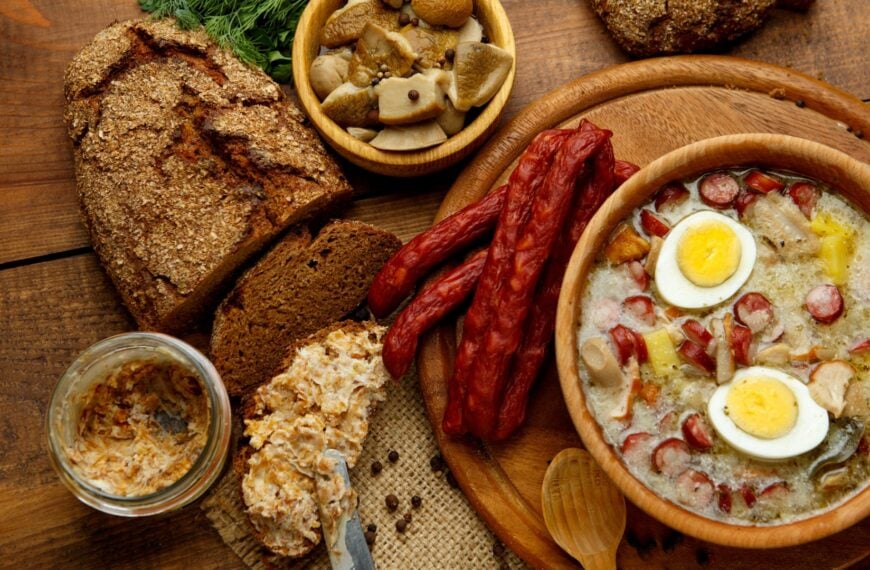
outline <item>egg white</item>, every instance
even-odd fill
[[[755,264],[757,251],[754,237],[748,229],[731,218],[713,211],[703,210],[690,215],[678,222],[666,235],[655,268],[655,279],[657,290],[664,300],[680,308],[695,309],[711,307],[725,301],[736,293],[749,277]],[[677,261],[677,251],[680,241],[687,230],[699,223],[706,221],[716,221],[726,224],[735,234],[741,245],[740,261],[736,270],[729,278],[719,285],[711,287],[704,287],[693,284],[682,272]]]
[[[826,437],[829,426],[828,412],[816,403],[811,396],[807,387],[799,380],[781,371],[766,367],[756,366],[738,370],[729,382],[720,386],[714,393],[708,403],[708,415],[715,430],[724,440],[737,450],[763,461],[776,461],[797,456],[807,452],[819,445]],[[794,394],[798,409],[797,419],[793,429],[783,436],[773,439],[758,438],[740,429],[725,412],[727,394],[735,382],[746,376],[766,376],[782,381]]]

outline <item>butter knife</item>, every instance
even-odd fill
[[[374,570],[375,566],[365,538],[356,505],[349,511],[343,512],[337,522],[334,529],[327,529],[327,525],[323,525],[324,534],[332,568],[336,570]],[[328,458],[334,460],[335,472],[341,476],[346,489],[350,489],[351,484],[346,461],[342,453],[334,449],[328,449],[323,455]]]

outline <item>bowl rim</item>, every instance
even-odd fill
[[[486,31],[493,34],[490,38],[493,43],[511,54],[513,63],[504,83],[471,123],[439,145],[415,151],[392,152],[379,150],[355,138],[324,114],[321,108],[321,102],[314,92],[309,80],[309,70],[313,57],[320,49],[319,34],[310,30],[319,30],[324,22],[314,21],[324,4],[338,4],[344,0],[311,0],[306,7],[298,23],[293,44],[292,73],[298,99],[305,113],[318,131],[336,151],[363,168],[386,174],[425,174],[452,165],[451,158],[461,159],[494,130],[502,111],[510,97],[515,80],[517,63],[516,44],[509,18],[499,0],[473,0],[475,12],[479,17],[480,12],[491,13],[500,26],[487,25]]]
[[[748,548],[772,548],[798,545],[828,536],[855,524],[870,514],[870,485],[834,509],[790,523],[768,526],[739,525],[711,519],[688,510],[660,496],[629,472],[603,437],[601,428],[588,410],[585,395],[578,377],[577,323],[580,316],[580,300],[585,287],[585,279],[597,252],[616,225],[664,184],[672,180],[728,166],[767,166],[776,168],[788,163],[788,169],[800,173],[811,171],[810,177],[827,183],[836,188],[858,208],[870,213],[870,166],[837,150],[809,140],[779,134],[737,134],[705,139],[671,151],[644,167],[617,190],[597,212],[575,248],[566,271],[558,304],[556,330],[556,355],[560,385],[573,423],[585,446],[608,475],[632,502],[659,521],[688,535],[721,545]],[[794,163],[805,165],[805,169],[795,168]]]

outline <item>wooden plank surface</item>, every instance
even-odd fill
[[[90,567],[113,566],[160,567],[238,567],[238,560],[193,508],[170,517],[146,521],[132,521],[102,515],[78,503],[60,484],[50,467],[44,447],[43,418],[48,397],[56,379],[73,357],[91,342],[133,326],[89,249],[77,212],[71,154],[62,119],[62,74],[71,57],[99,30],[114,21],[140,15],[136,0],[0,0],[0,436],[3,444],[0,471],[0,566],[37,567]],[[546,92],[581,75],[627,60],[583,0],[502,0],[513,24],[518,46],[518,72],[514,94],[506,110],[503,121]],[[866,100],[870,99],[869,64],[865,43],[870,34],[870,20],[864,12],[866,0],[822,0],[806,15],[777,11],[767,27],[728,52],[784,65],[821,78]],[[396,181],[349,169],[349,177],[364,198],[350,208],[346,215],[383,225],[407,239],[429,224],[443,196],[459,172],[459,167],[422,180]],[[639,558],[627,561],[632,567],[644,562]]]
[[[99,30],[114,21],[141,15],[134,0],[1,0],[0,5],[0,129],[0,264],[88,245],[76,212],[71,154],[62,119],[62,74],[71,57]],[[505,110],[503,121],[515,115],[522,107],[556,87],[579,76],[627,60],[584,0],[503,0],[513,25],[518,50],[517,77],[513,95]],[[825,0],[812,7],[808,14],[776,10],[770,24],[729,52],[787,66],[827,81],[864,99],[870,99],[870,63],[864,53],[866,37],[870,37],[870,17],[851,17],[865,13],[867,0]],[[351,167],[351,176],[366,191],[394,194],[432,190],[446,191],[458,169],[411,183],[374,178]]]

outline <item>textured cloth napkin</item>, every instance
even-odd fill
[[[388,386],[387,400],[381,405],[372,422],[367,440],[357,465],[351,472],[352,483],[360,498],[359,511],[364,530],[370,522],[377,525],[376,541],[372,549],[373,558],[379,569],[432,568],[471,569],[526,568],[519,558],[503,547],[472,509],[460,490],[449,485],[445,473],[435,473],[430,466],[430,459],[438,454],[438,448],[424,409],[415,372]],[[200,506],[220,535],[249,568],[329,568],[328,556],[322,543],[308,556],[299,560],[280,559],[269,554],[251,535],[249,523],[241,502],[238,477],[229,469]],[[396,521],[406,513],[411,513],[412,520],[404,534],[396,532]],[[399,509],[389,512],[384,499],[390,493],[399,498]],[[381,474],[372,475],[370,467],[375,460],[384,465]],[[421,497],[422,505],[417,509],[412,508],[411,499],[415,494]],[[387,459],[390,450],[399,452],[399,460],[393,464]]]

